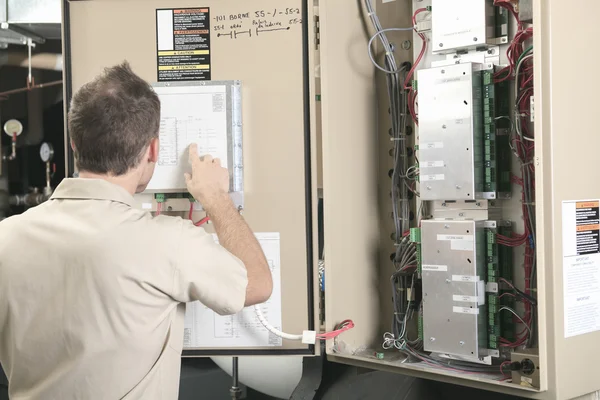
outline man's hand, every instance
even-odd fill
[[[189,160],[192,167],[192,174],[185,174],[186,183],[188,190],[205,208],[210,208],[213,203],[222,199],[223,195],[227,195],[229,188],[229,175],[227,169],[222,167],[219,159],[213,159],[209,154],[200,159],[196,143],[189,146]]]
[[[229,184],[229,176],[227,170],[220,165],[220,161],[209,156],[205,156],[201,161],[198,155],[197,145],[193,144],[189,149],[190,162],[192,166],[192,175],[185,174],[188,191],[200,202],[212,221],[219,240],[220,245],[242,261],[247,271],[248,283],[246,291],[246,297],[245,306],[249,306],[267,301],[273,290],[272,276],[267,261],[260,245],[255,236],[231,200],[228,194]]]

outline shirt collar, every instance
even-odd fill
[[[135,204],[133,196],[120,186],[101,179],[73,178],[66,178],[58,185],[50,199],[52,200],[61,199],[86,200],[106,200],[123,203],[131,207]]]

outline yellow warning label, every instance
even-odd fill
[[[159,51],[158,54],[160,56],[168,56],[187,55],[207,55],[209,54],[209,50],[183,50],[181,51]]]
[[[179,65],[175,66],[159,66],[159,71],[165,71],[184,70],[207,70],[211,67],[208,65]]]

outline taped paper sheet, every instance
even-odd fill
[[[267,331],[256,317],[253,307],[244,308],[240,313],[232,316],[220,316],[199,302],[187,303],[184,331],[184,349],[197,348],[246,347],[259,347],[282,346],[282,339]],[[280,330],[282,329],[280,243],[280,233],[255,233],[267,259],[273,276],[273,292],[270,299],[261,306],[263,314],[270,324]],[[215,234],[215,242],[218,240]]]
[[[564,201],[562,205],[563,261],[564,320],[565,338],[586,334],[600,330],[600,200],[581,200],[579,201]]]
[[[157,85],[154,89],[161,100],[160,144],[158,161],[153,178],[148,186],[147,190],[179,190],[186,191],[184,173],[189,171],[189,157],[187,151],[190,144],[197,143],[199,155],[210,155],[221,160],[221,165],[228,167],[228,119],[226,110],[227,92],[227,85],[208,85],[204,86],[181,86],[161,87]]]

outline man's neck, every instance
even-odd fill
[[[79,173],[79,177],[85,179],[100,179],[122,187],[129,193],[133,196],[136,192],[137,188],[137,183],[130,174],[127,174],[119,176],[113,176],[105,174],[98,174],[89,172],[81,171]]]

